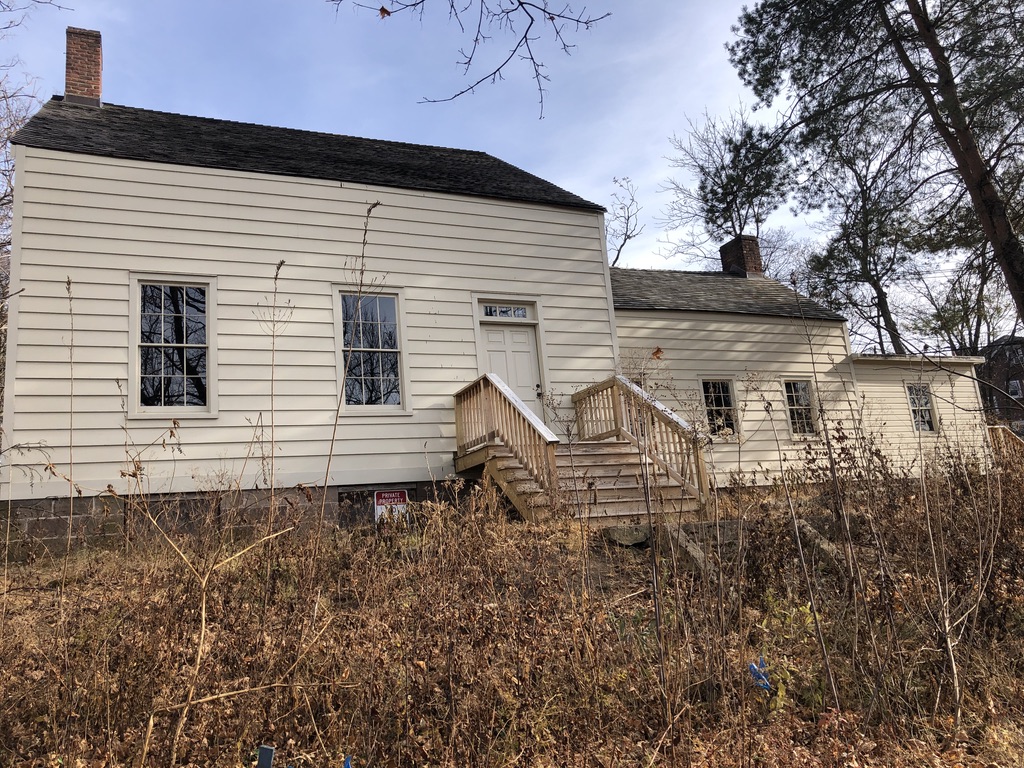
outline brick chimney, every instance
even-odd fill
[[[65,100],[71,103],[100,106],[102,90],[102,49],[100,32],[71,27],[66,29],[66,69]]]
[[[720,247],[720,254],[724,272],[738,274],[747,277],[753,276],[758,277],[763,276],[763,269],[758,239],[751,235],[739,235]]]

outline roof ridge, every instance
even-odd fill
[[[664,268],[650,267],[641,268],[629,267],[620,267],[616,266],[609,269],[636,272],[652,272],[657,273],[670,272],[676,274],[716,276],[745,279],[743,275],[719,270],[692,270],[676,269],[669,267]],[[769,277],[767,279],[776,282],[780,282]]]

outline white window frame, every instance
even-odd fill
[[[1022,387],[1022,382],[1018,379],[1014,379],[1007,382],[1007,393],[1011,398],[1018,399],[1024,397],[1024,387]]]
[[[816,396],[812,380],[804,378],[789,378],[782,381],[783,395],[787,418],[792,438],[797,440],[815,438],[818,433],[818,424],[816,404]],[[792,384],[807,386],[808,402],[807,406],[791,405],[788,387]],[[808,420],[810,431],[797,431],[794,419],[794,408],[805,408],[809,411]]]
[[[339,404],[339,415],[347,417],[373,415],[404,416],[412,416],[408,369],[408,343],[404,318],[406,298],[404,287],[376,285],[371,289],[349,284],[333,284],[332,289],[332,302],[335,321],[336,363]],[[396,319],[398,340],[400,403],[389,405],[374,405],[348,404],[345,400],[345,355],[347,351],[344,345],[344,320],[342,310],[342,295],[360,295],[367,298],[384,297],[394,298],[396,302]]]
[[[727,384],[730,401],[729,407],[733,424],[730,436],[736,436],[740,435],[739,412],[737,404],[737,394],[735,380],[729,377],[709,377],[700,378],[700,389],[699,394],[708,426],[709,435],[716,436],[721,435],[725,430],[730,429],[727,425],[717,429],[712,421],[707,402],[707,397],[704,385],[722,383]]]
[[[173,273],[134,273],[129,274],[129,374],[127,397],[129,417],[139,419],[167,419],[210,418],[218,416],[218,407],[217,278],[213,276]],[[141,340],[141,286],[146,284],[173,285],[200,287],[206,288],[206,342],[207,346],[206,373],[207,401],[204,406],[142,406],[140,394],[141,374],[140,356]]]
[[[925,382],[906,382],[905,389],[910,415],[911,425],[915,433],[923,433],[938,434],[939,428],[938,415],[935,408],[933,395],[929,383]],[[911,392],[911,388],[922,389],[927,399],[927,404],[926,408],[919,405],[915,405],[914,398]],[[922,422],[917,417],[916,412],[927,410],[930,419],[931,429],[924,429],[920,426]]]

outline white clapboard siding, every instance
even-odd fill
[[[39,473],[47,462],[88,492],[132,490],[134,481],[120,477],[128,459],[141,451],[148,491],[188,491],[237,481],[247,488],[259,483],[261,458],[269,455],[271,412],[275,431],[274,463],[280,483],[323,483],[338,404],[338,346],[334,304],[337,287],[356,284],[367,207],[380,200],[369,221],[364,278],[373,290],[401,295],[406,410],[389,414],[342,407],[328,482],[341,485],[437,480],[454,470],[454,392],[480,375],[474,296],[496,296],[536,303],[545,387],[562,398],[613,373],[616,353],[609,303],[601,214],[595,211],[315,180],[137,162],[17,147],[18,189],[13,264],[23,293],[12,300],[5,429],[6,444],[23,446],[10,454],[11,498],[66,495],[69,483]],[[171,418],[127,416],[124,396],[130,391],[129,292],[131,274],[216,280],[217,413],[180,417],[170,440]],[[279,321],[272,336],[269,321],[276,302]],[[275,291],[274,270],[281,259],[284,263]]]
[[[985,452],[987,435],[973,363],[981,361],[971,358],[950,358],[933,361],[893,358],[887,359],[867,357],[855,359],[854,368],[863,405],[864,430],[869,440],[880,448],[898,470],[912,470],[937,454],[968,455],[979,457]],[[930,389],[935,431],[917,430],[912,420],[907,384],[926,384]]]
[[[810,380],[814,395],[823,406],[831,429],[842,423],[849,426],[856,404],[855,384],[849,362],[849,350],[845,326],[843,322],[722,313],[624,310],[615,311],[622,370],[633,379],[643,375],[646,387],[688,421],[704,431],[708,428],[700,381],[707,379],[731,380],[738,420],[736,436],[715,436],[706,454],[708,467],[718,483],[767,481],[781,470],[799,467],[805,451],[821,447],[821,424],[815,436],[794,435],[790,428],[783,383],[786,379]],[[652,356],[660,347],[659,360]]]

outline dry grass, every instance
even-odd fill
[[[339,765],[346,754],[355,766],[814,766],[1019,765],[1024,753],[1024,702],[1019,669],[1024,653],[1020,493],[984,483],[1020,484],[1018,476],[958,476],[948,468],[920,488],[900,483],[847,501],[849,537],[832,534],[846,554],[841,564],[820,562],[808,551],[810,580],[802,577],[787,504],[779,491],[728,494],[717,499],[716,513],[748,522],[739,543],[703,542],[723,575],[717,579],[689,572],[667,542],[661,546],[666,690],[659,683],[659,644],[647,551],[615,547],[565,521],[540,526],[509,521],[494,496],[476,490],[454,505],[422,505],[415,528],[288,533],[245,552],[203,528],[169,541],[153,535],[127,552],[78,551],[66,564],[59,560],[11,567],[4,589],[0,652],[0,764],[22,766],[253,765],[258,744],[274,744],[279,765]],[[950,661],[937,627],[942,599],[959,623],[953,657],[963,693],[961,722],[954,724]],[[927,541],[924,496],[933,531],[941,529],[949,561],[936,573]],[[800,514],[836,519],[827,497],[805,496]],[[747,665],[763,655],[773,690],[757,688]],[[842,710],[832,708],[823,675],[826,657],[835,677]],[[812,591],[825,645],[816,640],[809,600]],[[992,568],[980,581],[975,566],[989,554]]]

